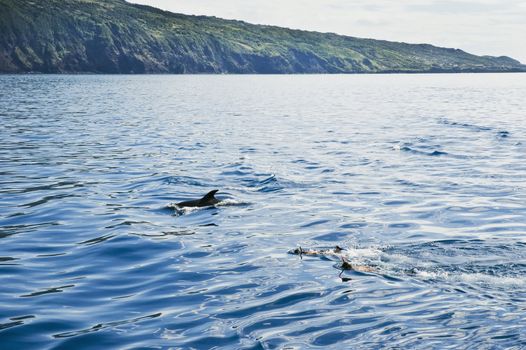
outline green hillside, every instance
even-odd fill
[[[526,71],[526,66],[508,57],[475,56],[460,50],[375,40],[257,25],[209,17],[174,14],[150,7],[131,4],[121,0],[0,0],[0,72],[7,73],[35,72],[50,73],[75,73],[79,72],[102,73],[368,73],[391,72],[495,72]]]

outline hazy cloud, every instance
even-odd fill
[[[134,2],[146,4],[175,12],[190,14],[211,15],[224,18],[244,20],[250,23],[279,25],[292,28],[330,32],[354,36],[417,43],[430,43],[440,46],[460,48],[472,53],[484,55],[508,55],[526,63],[526,0],[325,0],[250,0],[131,0]]]

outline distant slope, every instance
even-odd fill
[[[508,57],[475,56],[460,50],[440,48],[429,45],[416,45],[350,37],[251,24],[208,17],[174,14],[150,7],[130,4],[122,0],[0,0],[0,72],[7,73],[39,72],[46,73],[78,73],[82,72],[101,73],[368,73],[391,72],[497,72],[526,71],[526,66]]]

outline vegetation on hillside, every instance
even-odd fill
[[[460,50],[440,48],[429,45],[418,45],[350,37],[333,34],[294,30],[271,26],[254,25],[239,21],[226,20],[210,17],[175,14],[150,7],[131,4],[123,0],[0,0],[0,72],[32,72],[55,73],[78,72],[107,73],[367,73],[390,72],[481,72],[526,71],[526,66],[508,57],[475,56]]]

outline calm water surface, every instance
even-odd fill
[[[331,349],[526,349],[526,76],[521,74],[483,75],[274,76],[0,76],[0,348],[5,349]],[[181,211],[166,208],[170,203],[196,198],[217,187],[223,202],[212,208]],[[288,253],[294,248],[326,250],[338,245],[346,249],[343,254],[352,264],[369,267],[372,272],[340,271],[340,255],[299,256]]]

